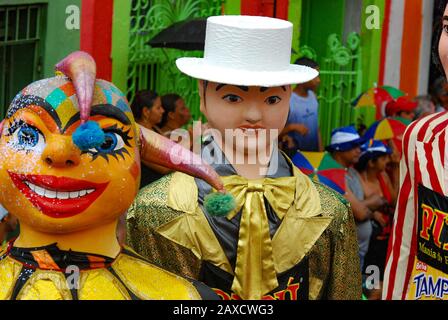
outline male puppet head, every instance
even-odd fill
[[[4,121],[0,143],[0,202],[23,223],[41,232],[54,233],[74,232],[112,222],[127,210],[138,191],[140,175],[140,153],[144,160],[155,163],[205,179],[218,190],[224,191],[216,173],[209,167],[199,163],[194,155],[155,133],[141,130],[136,124],[128,103],[122,92],[111,83],[95,78],[95,63],[88,54],[75,51],[55,67],[64,74],[55,77],[34,82],[21,91],[12,102]]]
[[[201,98],[201,110],[206,116],[211,127],[217,129],[223,138],[226,129],[235,130],[235,134],[243,139],[235,138],[233,142],[237,145],[247,140],[247,146],[258,144],[257,139],[258,133],[264,132],[268,134],[267,140],[271,141],[276,138],[275,131],[280,132],[283,128],[286,122],[289,109],[289,100],[291,93],[291,84],[304,83],[316,78],[318,72],[311,68],[290,63],[291,56],[292,24],[287,21],[265,17],[249,16],[216,16],[207,18],[206,39],[203,58],[194,58],[186,57],[176,60],[177,67],[184,73],[200,80],[199,85],[199,91]]]

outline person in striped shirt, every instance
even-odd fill
[[[408,299],[412,300],[431,299],[448,299],[448,226],[447,222],[448,210],[448,166],[447,141],[448,111],[430,115],[412,123],[407,129],[403,138],[403,156],[400,163],[400,189],[388,251],[383,288],[383,299]],[[440,3],[443,14],[439,21],[438,36],[439,40],[434,47],[439,53],[434,55],[438,64],[446,75],[448,71],[448,1],[444,0]]]

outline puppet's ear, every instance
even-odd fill
[[[94,87],[96,76],[96,64],[93,58],[88,53],[81,51],[76,51],[66,57],[55,66],[56,71],[62,72],[65,75],[72,81],[75,88],[76,94],[78,101],[80,113],[81,123],[86,123],[90,115],[91,103],[92,103]]]
[[[199,178],[205,181],[219,192],[213,197],[213,208],[206,205],[208,212],[213,215],[223,215],[234,209],[234,200],[232,196],[227,193],[219,176],[214,169],[202,161],[200,157],[182,146],[146,128],[140,126],[140,146],[141,162],[152,163]]]

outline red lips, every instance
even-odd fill
[[[88,181],[73,179],[65,177],[58,177],[46,175],[34,175],[18,174],[8,171],[9,175],[16,186],[30,201],[30,202],[44,214],[53,218],[66,218],[74,216],[83,212],[100,196],[109,183],[95,183]]]

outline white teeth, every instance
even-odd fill
[[[52,199],[56,198],[65,200],[66,199],[72,199],[84,196],[91,193],[95,191],[95,189],[87,189],[76,191],[69,192],[67,191],[59,191],[49,190],[39,186],[33,184],[28,181],[24,181],[25,184],[34,192],[40,196],[41,196]]]
[[[31,189],[39,195],[42,196],[46,195],[45,194],[45,189],[38,186],[34,186],[34,189]]]
[[[70,192],[69,195],[70,198],[75,198],[79,197],[80,193],[79,191],[73,191],[75,192]]]
[[[58,191],[56,197],[59,199],[68,199],[69,197],[69,192],[64,192]]]
[[[56,198],[57,192],[55,191],[45,189],[45,194],[43,195],[47,198]]]

